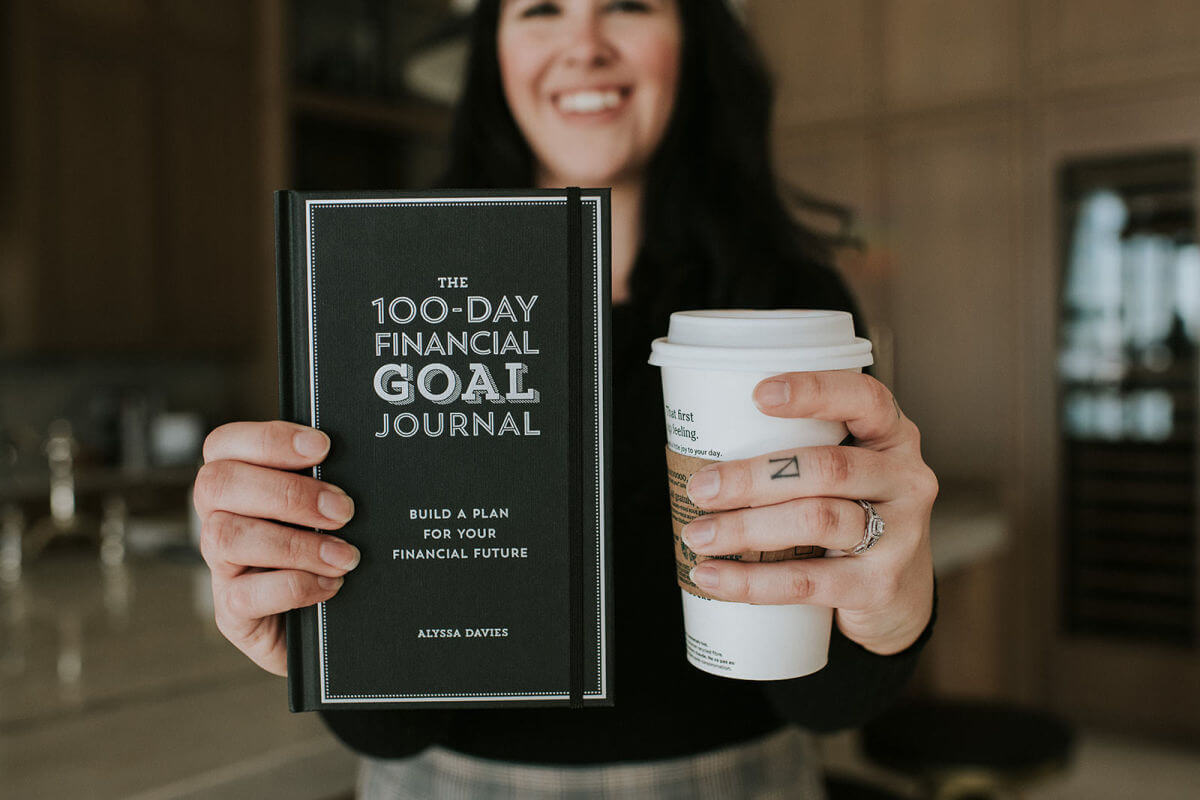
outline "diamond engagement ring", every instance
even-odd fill
[[[878,542],[884,532],[885,526],[884,522],[872,504],[867,501],[860,499],[856,501],[866,512],[867,517],[866,526],[862,540],[852,549],[847,551],[847,555],[859,555],[868,551]]]

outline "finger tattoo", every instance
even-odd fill
[[[783,478],[799,478],[798,456],[794,455],[788,458],[783,458],[769,459],[770,464],[782,464],[771,476],[771,480]]]

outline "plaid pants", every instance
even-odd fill
[[[594,798],[636,798],[642,800],[825,800],[811,737],[790,726],[757,740],[688,757],[597,766],[549,766],[522,764],[472,757],[434,746],[410,758],[389,760],[364,758],[361,763],[358,789],[361,800],[578,800]]]

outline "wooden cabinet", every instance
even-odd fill
[[[859,116],[867,112],[875,87],[873,63],[876,54],[872,39],[872,3],[868,0],[841,0],[837,2],[796,2],[792,0],[755,0],[748,6],[749,21],[777,79],[777,120],[782,127],[811,122]]]
[[[963,575],[943,597],[964,607],[944,609],[949,624],[940,629],[929,690],[999,695],[1046,705],[1087,723],[1194,739],[1200,727],[1200,650],[1065,631],[1062,598],[1068,594],[1061,467],[1067,457],[1060,438],[1058,356],[1062,255],[1069,239],[1058,194],[1064,163],[1152,152],[1200,151],[1200,3],[1190,0],[868,0],[836,4],[753,0],[748,17],[780,82],[776,153],[787,180],[857,207],[875,270],[845,270],[878,325],[880,315],[895,334],[895,388],[904,410],[922,427],[922,451],[944,483],[973,478],[1002,490],[1015,547],[995,569]],[[963,659],[976,642],[967,633],[984,595],[1004,597],[1005,619],[974,621],[1003,636]],[[1167,613],[1172,619],[1200,620],[1200,611],[1177,591]],[[1145,499],[1175,493],[1197,499],[1199,489],[1149,485],[1135,489]],[[1172,456],[1155,448],[1156,464]]]
[[[781,176],[787,185],[812,196],[839,204],[853,216],[850,233],[865,247],[847,245],[838,252],[839,268],[850,286],[865,317],[874,347],[874,375],[886,384],[891,384],[894,377],[889,322],[891,317],[890,292],[891,259],[878,246],[881,211],[877,177],[880,171],[878,140],[856,125],[828,125],[817,131],[783,131],[778,137],[775,154]],[[840,232],[827,216],[810,216],[807,221],[830,233]]]
[[[263,186],[254,162],[259,140],[257,113],[248,79],[252,72],[249,45],[250,22],[243,3],[242,13],[220,15],[227,24],[217,31],[223,38],[200,39],[194,34],[206,32],[206,28],[171,25],[160,64],[164,90],[161,102],[161,123],[158,127],[161,219],[160,261],[155,292],[160,310],[155,319],[156,330],[171,346],[191,350],[218,348],[233,351],[243,345],[253,329],[251,314],[263,304],[258,276],[272,271],[270,261],[264,263],[253,247],[268,216],[261,209],[271,204],[267,186]],[[224,41],[230,30],[240,32],[241,40]]]
[[[893,0],[878,5],[882,30],[882,66],[883,100],[887,108],[900,110],[1009,96],[1014,92],[1020,67],[1020,7],[1009,0]]]
[[[255,211],[270,199],[258,189],[256,162],[261,146],[256,127],[253,66],[254,20],[249,5],[238,2],[101,2],[66,0],[49,3],[16,0],[4,30],[10,68],[5,116],[13,121],[14,133],[5,143],[15,179],[3,189],[6,203],[23,209],[1,223],[9,249],[2,263],[6,296],[0,305],[0,353],[229,352],[244,346],[255,330],[246,310],[257,302],[263,283],[255,277],[265,266],[255,245],[255,226],[268,217]]]
[[[1047,90],[1110,86],[1179,77],[1200,71],[1200,4],[1192,0],[1046,0],[1029,4],[1031,65],[1036,79]]]
[[[35,229],[31,261],[33,290],[27,300],[34,307],[32,338],[40,350],[65,351],[84,341],[98,348],[135,346],[152,324],[153,307],[144,301],[155,283],[155,195],[153,117],[153,77],[145,54],[128,49],[119,42],[92,42],[82,32],[46,25],[37,68],[39,100],[31,121],[38,128],[39,152],[31,167],[36,173]]]
[[[946,478],[1006,480],[1002,466],[1011,463],[1015,399],[1012,389],[1019,354],[1012,345],[1021,327],[1013,279],[1018,252],[1014,235],[1017,164],[1010,118],[990,113],[951,121],[920,121],[891,127],[887,140],[886,223],[895,264],[892,279],[892,322],[896,338],[896,391],[907,414],[922,427],[922,450],[928,464]]]
[[[1200,488],[1173,480],[1169,473],[1189,468],[1169,442],[1126,450],[1108,467],[1103,462],[1105,447],[1061,444],[1060,416],[1051,376],[1056,375],[1058,302],[1062,294],[1064,244],[1072,241],[1062,213],[1064,164],[1130,155],[1179,152],[1200,153],[1200,108],[1195,87],[1140,92],[1123,89],[1062,100],[1043,108],[1036,117],[1031,158],[1029,267],[1025,278],[1036,301],[1029,306],[1024,334],[1025,384],[1031,388],[1020,432],[1027,446],[1021,475],[1028,500],[1025,521],[1031,536],[1050,542],[1062,542],[1072,520],[1061,515],[1071,499],[1061,466],[1086,460],[1086,468],[1106,479],[1075,487],[1103,500],[1103,515],[1096,526],[1120,532],[1127,552],[1113,556],[1122,565],[1173,558],[1191,586],[1200,530],[1195,528],[1195,507]],[[1091,723],[1194,740],[1200,732],[1200,653],[1194,641],[1173,644],[1153,635],[1173,620],[1194,631],[1200,608],[1187,590],[1169,585],[1162,569],[1144,569],[1137,590],[1117,587],[1118,598],[1136,602],[1147,578],[1157,584],[1149,588],[1160,598],[1157,610],[1128,620],[1144,629],[1140,640],[1100,630],[1067,631],[1056,612],[1074,595],[1060,583],[1078,573],[1078,564],[1091,564],[1087,553],[1073,553],[1069,542],[1047,549],[1047,559],[1031,554],[1025,565],[1041,587],[1032,600],[1041,606],[1030,615],[1039,623],[1047,659],[1046,699],[1062,712]],[[1192,536],[1172,518],[1147,526],[1123,517],[1121,506],[1129,501],[1139,504],[1142,517],[1155,507],[1167,506],[1175,516],[1191,515]],[[1181,176],[1191,187],[1192,232],[1200,227],[1200,219],[1195,219],[1197,175]],[[1155,475],[1130,481],[1130,473],[1138,468],[1138,450]],[[1195,410],[1179,406],[1180,431],[1195,423]],[[1165,186],[1161,179],[1153,183],[1139,179],[1138,185]],[[1186,367],[1194,384],[1194,361]],[[1140,546],[1130,547],[1127,542],[1141,538]]]

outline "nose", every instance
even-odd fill
[[[564,59],[568,65],[586,68],[591,68],[605,66],[613,61],[616,53],[604,30],[603,19],[599,13],[589,13],[580,16],[570,30],[563,54]]]

